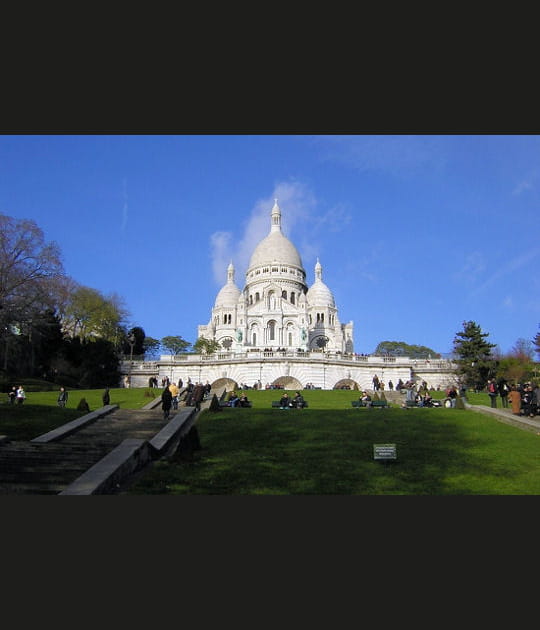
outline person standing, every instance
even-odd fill
[[[16,399],[17,391],[17,389],[14,385],[11,390],[8,394],[10,404],[14,404]]]
[[[501,404],[503,408],[508,408],[508,397],[509,391],[510,391],[506,381],[504,380],[499,383],[498,388],[498,392],[501,400]]]
[[[450,401],[451,408],[455,408],[458,395],[457,389],[453,384],[449,389],[448,393],[448,397]]]
[[[169,385],[169,390],[171,391],[172,399],[172,408],[177,411],[178,407],[179,400],[178,398],[180,391],[179,387],[173,382]]]
[[[508,397],[508,401],[510,402],[512,409],[512,413],[515,415],[520,415],[521,405],[521,394],[515,386],[512,386],[509,393]]]
[[[110,404],[110,391],[108,387],[107,387],[103,393],[102,396],[102,401],[104,406],[106,406]]]
[[[172,404],[172,395],[168,386],[166,386],[163,391],[161,396],[163,415],[164,419],[167,420],[169,419],[170,411]]]
[[[23,404],[25,399],[26,399],[26,395],[24,389],[22,385],[20,385],[16,392],[16,396],[17,404],[19,404],[19,405]]]
[[[63,386],[62,388],[61,386],[60,391],[57,400],[57,402],[58,406],[63,408],[66,406],[68,398],[68,393]]]
[[[537,383],[533,389],[532,406],[533,415],[537,415],[536,414],[540,415],[540,385]]]
[[[489,379],[487,383],[487,387],[489,398],[490,396],[491,404],[491,408],[497,408],[497,403],[498,389],[496,384],[494,380]]]
[[[525,385],[521,400],[521,404],[523,411],[523,415],[533,417],[535,413],[532,413],[533,394],[533,390],[531,384]]]

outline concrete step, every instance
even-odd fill
[[[58,494],[125,440],[131,438],[149,440],[167,424],[159,408],[150,410],[126,410],[118,409],[58,441],[39,443],[9,441],[0,443],[0,494]]]

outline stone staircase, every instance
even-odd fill
[[[0,444],[0,494],[57,494],[63,490],[88,469],[104,457],[124,440],[130,438],[149,440],[166,425],[160,407],[155,409],[137,410],[118,409],[59,441],[38,444],[30,442],[16,441],[12,442],[8,441]]]

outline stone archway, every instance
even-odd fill
[[[281,388],[288,390],[302,390],[303,387],[299,380],[293,377],[289,376],[281,376],[273,381],[273,385],[278,386]]]
[[[359,390],[359,387],[357,382],[351,379],[347,378],[343,379],[342,379],[336,383],[333,387],[333,389],[342,389]]]
[[[231,391],[238,388],[238,384],[233,379],[227,378],[219,378],[211,384],[211,388],[216,394],[221,393],[224,389],[227,391]]]

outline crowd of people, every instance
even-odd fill
[[[500,398],[502,408],[511,408],[513,415],[533,417],[540,414],[540,384],[531,382],[519,383],[515,385],[509,385],[507,381],[502,379],[497,382],[495,379],[489,379],[487,383],[486,389],[489,396],[492,408],[498,408],[497,402]]]
[[[19,387],[13,386],[12,388],[8,393],[9,404],[16,404],[20,405],[23,404],[26,398],[26,394],[22,385],[17,386]]]

